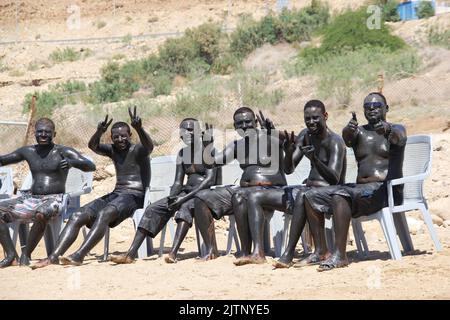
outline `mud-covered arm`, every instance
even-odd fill
[[[69,166],[69,167],[73,167],[81,170],[87,172],[91,172],[96,170],[96,167],[94,163],[90,160],[81,155],[79,152],[72,148],[68,147],[64,147],[61,151],[61,155],[67,162]]]
[[[170,191],[170,197],[175,196],[179,194],[182,190],[185,174],[184,168],[182,162],[182,158],[181,154],[178,154],[177,159],[176,169],[174,181]]]
[[[340,178],[343,167],[346,150],[344,144],[340,141],[336,139],[333,139],[330,144],[329,157],[328,165],[324,164],[320,159],[314,156],[310,159],[312,163],[316,168],[320,175],[325,178],[327,182],[331,185],[335,185],[339,183]]]
[[[357,142],[359,131],[357,118],[355,112],[352,112],[352,119],[348,122],[347,126],[343,128],[342,135],[344,141],[347,147],[353,147]]]
[[[100,155],[111,157],[112,155],[112,145],[102,144],[100,142],[101,136],[103,135],[103,131],[99,128],[93,135],[90,139],[88,145],[89,148],[94,152]]]
[[[22,161],[25,160],[24,153],[25,152],[24,148],[19,148],[13,152],[2,156],[0,156],[0,166],[6,166],[4,165],[14,164]]]
[[[308,130],[306,128],[299,133],[297,137],[294,136],[293,131],[290,136],[285,138],[285,143],[283,144],[285,153],[284,162],[284,171],[286,174],[290,174],[294,172],[296,167],[300,162],[304,155],[300,147],[304,146],[304,136]]]
[[[389,143],[395,145],[399,146],[403,146],[406,144],[407,140],[407,133],[405,127],[401,125],[397,124],[391,124],[390,127],[390,131],[387,135]]]
[[[140,151],[140,152],[146,154],[144,155],[149,155],[153,150],[154,149],[154,145],[152,140],[148,133],[141,127],[140,127],[136,129],[136,131],[138,134],[141,144],[139,145]]]
[[[206,175],[204,180],[190,192],[184,196],[179,198],[174,205],[180,205],[189,200],[193,198],[194,198],[195,194],[201,190],[208,188],[213,185],[216,180],[217,171],[220,170],[217,168],[206,169]]]

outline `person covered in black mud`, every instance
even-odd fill
[[[56,144],[52,141],[56,135],[55,124],[49,118],[39,118],[35,125],[35,136],[37,144],[20,148],[9,154],[0,156],[0,167],[24,161],[28,163],[33,179],[31,190],[21,193],[20,197],[15,197],[9,200],[0,201],[0,242],[6,253],[5,259],[0,262],[0,268],[17,264],[17,254],[9,233],[7,223],[16,222],[33,222],[27,242],[20,259],[20,265],[29,265],[31,254],[44,234],[48,222],[60,213],[68,172],[71,167],[86,171],[95,171],[95,164],[83,156],[75,149],[65,146]]]
[[[108,227],[113,228],[132,215],[136,209],[142,208],[145,192],[150,182],[150,161],[149,156],[154,146],[152,140],[142,127],[142,120],[136,113],[136,106],[133,113],[128,109],[131,120],[131,125],[137,132],[140,140],[138,144],[131,143],[131,128],[126,122],[115,122],[111,128],[111,134],[112,144],[100,144],[100,137],[107,131],[113,120],[108,121],[108,116],[98,124],[97,130],[89,141],[89,148],[97,154],[111,158],[114,164],[116,172],[116,184],[113,191],[83,206],[80,211],[73,214],[59,237],[57,246],[52,254],[46,259],[41,260],[31,267],[34,269],[44,267],[50,264],[81,265],[86,255],[104,236]],[[90,230],[79,249],[67,257],[62,256],[74,242],[82,226],[88,226]]]
[[[304,155],[310,160],[311,168],[304,185],[265,190],[258,190],[248,194],[247,206],[248,212],[248,221],[254,246],[253,255],[235,261],[236,266],[251,263],[257,263],[265,260],[264,245],[264,212],[269,209],[282,211],[293,215],[290,228],[288,246],[279,260],[273,265],[277,268],[289,267],[294,257],[295,249],[306,223],[306,213],[304,209],[304,202],[303,193],[312,188],[344,183],[346,170],[346,150],[344,141],[340,136],[327,127],[328,114],[323,103],[318,100],[309,100],[304,107],[304,119],[306,127],[295,137],[293,132],[289,135],[286,131],[284,146],[285,155],[284,162],[284,170],[286,174],[292,174]]]
[[[208,260],[218,258],[218,253],[214,228],[214,219],[219,219],[224,216],[233,214],[238,206],[244,206],[247,195],[258,190],[279,188],[287,185],[283,167],[283,159],[284,155],[278,134],[269,119],[265,119],[262,113],[258,121],[262,129],[257,128],[257,118],[253,110],[247,107],[240,107],[235,112],[233,116],[235,130],[242,138],[232,142],[220,153],[216,154],[212,162],[212,166],[222,166],[236,159],[243,170],[239,186],[222,186],[197,193],[195,201],[195,216],[196,222],[205,244],[207,253],[201,259]],[[239,209],[244,215],[235,215],[239,236],[241,240],[243,253],[249,253],[251,249],[251,243],[250,232],[245,209]]]
[[[112,256],[110,261],[120,264],[134,263],[138,249],[147,236],[154,238],[164,227],[175,213],[175,220],[177,223],[177,227],[171,251],[165,258],[166,263],[175,263],[177,260],[177,254],[181,244],[186,236],[189,229],[193,225],[194,207],[194,198],[197,192],[210,187],[216,184],[220,184],[221,176],[221,168],[207,168],[204,163],[203,153],[206,146],[204,142],[210,138],[204,139],[200,129],[200,125],[197,119],[191,118],[186,118],[180,122],[180,136],[186,146],[178,152],[175,176],[174,182],[171,188],[170,195],[155,202],[147,207],[138,227],[133,241],[127,253],[122,255]],[[206,125],[206,134],[212,138],[212,126]],[[184,184],[185,175],[188,181]]]
[[[402,172],[404,153],[407,137],[406,130],[403,125],[386,122],[386,114],[389,109],[386,99],[381,93],[375,92],[369,94],[364,100],[363,108],[367,124],[359,126],[356,117],[355,112],[347,126],[343,129],[342,136],[347,146],[353,148],[358,167],[357,182],[349,184],[312,189],[305,194],[305,205],[307,213],[307,217],[315,243],[319,246],[318,251],[323,256],[329,257],[321,262],[318,271],[325,271],[349,265],[346,253],[347,236],[351,219],[359,216],[372,214],[387,206],[387,189],[386,184],[388,180],[402,177]],[[330,255],[324,240],[324,213],[334,214],[335,250]],[[400,204],[403,200],[403,186],[394,186],[394,204]],[[309,262],[318,262],[318,258],[313,254]]]

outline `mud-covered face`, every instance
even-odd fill
[[[304,110],[304,120],[308,130],[310,134],[318,134],[323,131],[326,127],[326,121],[328,116],[327,112],[323,113],[321,109],[318,107],[312,106],[314,107],[309,107]]]
[[[256,121],[255,117],[252,113],[248,112],[241,112],[243,113],[239,113],[234,116],[234,126],[239,135],[243,137],[248,135],[250,133],[255,131],[256,127]]]
[[[197,139],[201,139],[200,138],[201,131],[198,122],[193,120],[184,120],[180,125],[180,127],[179,131],[180,137],[186,145],[190,145],[194,143],[196,138]]]
[[[48,145],[52,144],[54,138],[56,133],[53,126],[49,123],[45,122],[38,122],[36,125],[35,131],[35,135],[36,141],[39,145]]]
[[[383,98],[378,95],[370,95],[365,98],[363,108],[364,106],[364,113],[366,118],[370,124],[375,124],[382,120],[385,121],[388,108],[383,99]]]
[[[131,135],[127,127],[123,126],[119,127],[118,127],[111,129],[111,138],[114,145],[118,150],[124,150],[128,148],[131,142]]]

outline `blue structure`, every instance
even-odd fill
[[[409,20],[415,20],[419,19],[417,15],[416,9],[418,8],[420,2],[423,2],[421,1],[408,1],[402,3],[397,6],[397,11],[402,21]],[[435,0],[434,0],[432,1],[431,2],[433,7],[436,8]]]

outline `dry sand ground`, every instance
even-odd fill
[[[0,270],[0,299],[143,299],[414,299],[450,299],[450,227],[442,220],[450,220],[449,175],[450,135],[448,131],[450,63],[448,50],[424,47],[419,50],[425,57],[426,68],[422,73],[400,81],[385,84],[384,91],[394,107],[389,114],[391,121],[405,123],[409,134],[433,133],[434,147],[432,176],[426,182],[426,193],[437,224],[436,228],[444,250],[436,254],[428,233],[423,227],[417,213],[411,213],[414,245],[421,252],[396,261],[389,260],[386,244],[378,223],[369,223],[364,227],[371,251],[369,259],[357,257],[354,244],[348,247],[352,263],[349,267],[326,273],[318,273],[314,267],[273,271],[269,260],[266,264],[235,267],[232,263],[234,256],[224,256],[212,261],[203,263],[193,259],[196,255],[195,235],[192,230],[183,244],[179,264],[169,265],[155,255],[131,265],[121,266],[97,262],[96,257],[103,252],[103,241],[94,249],[82,267],[51,266],[45,269],[33,271],[28,268],[14,267]],[[179,1],[121,1],[114,17],[103,1],[77,1],[83,8],[84,27],[76,33],[68,33],[64,26],[67,14],[65,3],[53,1],[20,1],[23,17],[26,21],[19,30],[20,37],[27,40],[106,36],[175,31],[200,24],[210,18],[222,20],[229,1],[186,1],[181,6]],[[25,94],[38,88],[29,85],[31,79],[43,79],[40,90],[60,80],[79,79],[90,81],[99,78],[99,68],[116,53],[124,53],[127,59],[142,57],[154,50],[163,38],[135,41],[130,46],[122,43],[89,45],[95,54],[84,60],[47,66],[48,55],[56,48],[67,46],[38,43],[0,47],[0,56],[10,69],[0,72],[0,105],[3,119],[14,120],[26,119],[19,105]],[[110,252],[125,252],[132,240],[134,232],[131,220],[127,221],[111,231]],[[0,3],[0,37],[2,41],[15,38],[13,0]],[[263,5],[265,1],[232,1],[233,5],[228,23],[233,25],[241,12],[252,12],[257,17],[264,14]],[[314,95],[310,78],[284,80],[282,84],[296,89],[299,94],[299,103]],[[416,42],[424,23],[414,21],[395,25],[396,31],[410,43]],[[249,59],[249,65],[279,57],[281,53],[291,54],[292,48],[274,47],[257,51]],[[82,199],[84,203],[113,189],[114,177],[94,183],[94,191]],[[348,119],[349,110],[329,110],[331,127],[338,131]],[[220,250],[225,250],[227,222],[222,221],[217,224],[217,236]],[[349,4],[361,4],[359,0],[332,2],[333,9],[342,8]],[[42,242],[32,256],[36,259],[46,256]],[[106,21],[106,27],[98,29],[95,24],[100,21]],[[363,92],[353,98],[358,106],[363,96]],[[82,242],[79,238],[69,251],[75,250]],[[39,65],[37,70],[27,70],[30,63]],[[290,1],[299,6],[310,1]],[[166,252],[172,244],[167,241]],[[78,49],[86,45],[73,45]]]

